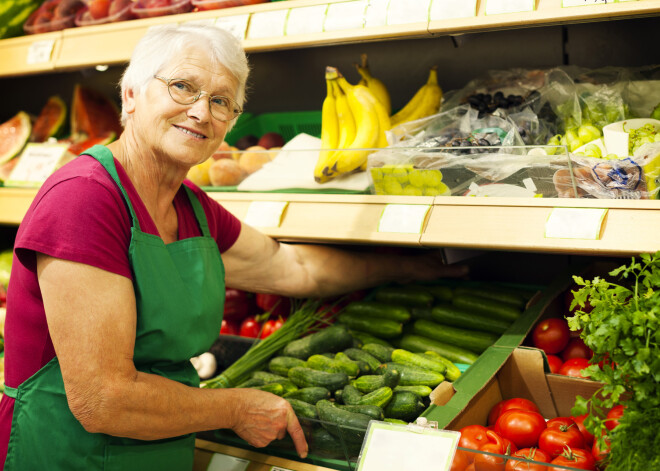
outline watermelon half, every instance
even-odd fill
[[[46,104],[42,109],[38,117],[32,127],[31,142],[45,142],[48,138],[57,136],[61,131],[64,125],[67,111],[64,101],[58,96],[51,96],[48,100]]]
[[[32,127],[29,115],[21,111],[8,121],[0,125],[0,165],[10,160],[16,156],[22,151],[30,136]]]
[[[114,132],[116,136],[120,135],[123,129],[120,122],[119,112],[117,106],[104,95],[96,90],[76,84],[74,91],[71,109],[71,133],[75,136],[82,134],[91,137],[105,136],[110,132]]]

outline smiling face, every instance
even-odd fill
[[[187,167],[203,162],[215,152],[225,137],[228,123],[213,118],[210,113],[208,95],[204,93],[194,104],[184,105],[176,103],[169,94],[166,83],[153,78],[141,94],[134,96],[131,90],[126,91],[125,105],[130,117],[127,123],[127,129],[132,128],[132,134],[137,139],[139,148],[148,150],[160,160]],[[170,79],[174,78],[183,79],[211,95],[219,95],[235,98],[239,86],[238,82],[224,66],[214,64],[206,53],[193,48],[187,48],[172,60],[158,75]]]

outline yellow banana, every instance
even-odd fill
[[[341,149],[350,147],[356,136],[358,123],[356,121],[348,101],[348,98],[346,94],[339,85],[337,80],[332,81],[335,89],[335,95],[337,99],[337,117],[339,124],[339,137],[337,149]]]
[[[386,110],[384,105],[374,96],[369,88],[369,93],[365,95],[375,108],[379,126],[378,140],[375,146],[381,148],[387,147],[388,144],[385,132],[391,128],[391,123],[389,114]]]
[[[437,70],[432,69],[429,80],[425,86],[426,90],[423,96],[421,104],[408,116],[405,122],[417,120],[437,113],[440,107],[442,99],[442,90],[437,82]]]
[[[334,80],[326,79],[327,93],[322,106],[321,141],[321,151],[314,170],[314,177],[317,182],[327,181],[322,172],[331,158],[334,151],[328,151],[323,149],[336,149],[339,141],[339,125],[337,116],[336,99],[334,88]]]
[[[406,105],[399,111],[391,117],[391,123],[393,127],[404,122],[412,121],[411,116],[417,116],[418,109],[423,106],[426,110],[426,104],[430,109],[430,105],[435,102],[435,98],[438,89],[440,92],[440,98],[434,111],[425,115],[427,116],[436,112],[439,108],[442,95],[442,92],[438,84],[437,77],[437,67],[435,66],[431,68],[431,69],[426,83],[420,88]],[[433,95],[432,99],[426,100],[425,96],[429,88],[433,88],[437,90]],[[415,118],[420,120],[420,117]]]
[[[366,86],[383,105],[388,115],[391,115],[391,102],[389,93],[384,83],[379,79],[372,75],[368,66],[367,58],[367,54],[361,54],[361,64],[355,64],[358,72],[362,78],[359,83]]]

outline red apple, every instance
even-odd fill
[[[285,143],[283,137],[279,134],[275,132],[269,132],[263,135],[262,135],[257,144],[258,145],[265,148],[265,149],[269,149],[273,147],[282,147]]]

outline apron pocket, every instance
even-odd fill
[[[194,457],[195,434],[191,434],[184,437],[163,442],[131,445],[106,445],[104,471],[147,471],[151,470],[158,471],[177,471],[192,470]]]

